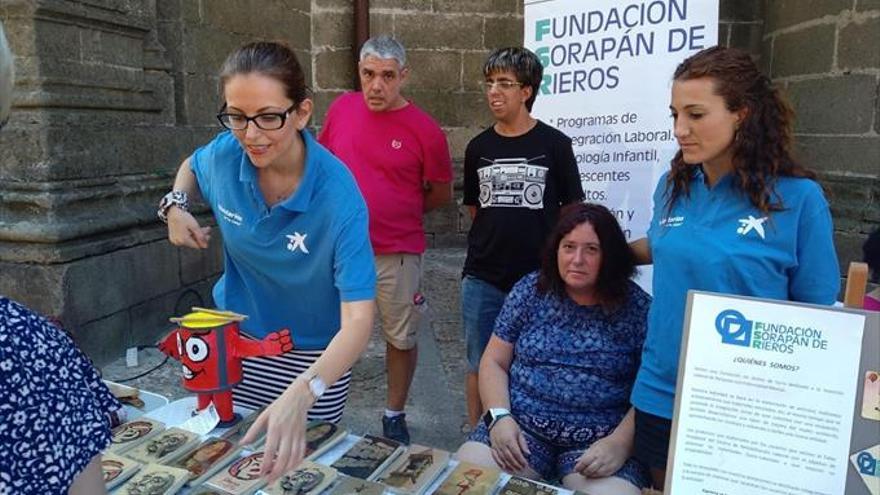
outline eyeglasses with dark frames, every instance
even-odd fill
[[[253,122],[257,128],[268,131],[277,130],[283,127],[289,114],[298,106],[295,103],[283,112],[270,112],[262,113],[249,117],[241,113],[224,112],[226,105],[221,108],[221,112],[217,115],[217,119],[224,128],[231,130],[245,130],[249,122]]]

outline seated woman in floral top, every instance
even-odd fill
[[[482,422],[458,452],[458,459],[495,467],[530,478],[561,481],[565,487],[595,494],[638,494],[647,481],[645,469],[630,457],[634,425],[629,399],[644,340],[650,297],[630,280],[636,269],[622,230],[611,213],[600,205],[577,204],[564,208],[547,246],[541,269],[522,278],[508,295],[480,364],[480,393],[487,411]]]

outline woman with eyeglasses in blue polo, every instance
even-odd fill
[[[288,327],[294,342],[294,350],[280,356],[246,359],[243,382],[234,389],[234,403],[252,408],[269,404],[250,430],[246,443],[266,429],[264,473],[273,479],[298,465],[304,454],[306,417],[338,422],[347,397],[351,367],[365,349],[372,328],[375,279],[373,256],[369,241],[366,206],[350,172],[304,129],[313,111],[301,66],[292,50],[282,43],[255,41],[230,53],[220,72],[220,92],[224,103],[218,118],[225,130],[182,162],[171,192],[161,201],[159,215],[166,220],[171,244],[205,250],[212,234],[188,212],[189,199],[199,194],[211,207],[223,240],[224,272],[212,291],[216,307],[248,315],[240,330],[256,340],[273,331]]]

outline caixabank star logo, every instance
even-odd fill
[[[742,312],[734,309],[726,309],[718,313],[715,320],[715,330],[720,336],[723,344],[745,347],[786,354],[793,354],[798,348],[827,349],[828,341],[824,339],[822,330],[808,326],[803,326],[796,323],[782,322],[777,323],[751,319],[747,318]]]

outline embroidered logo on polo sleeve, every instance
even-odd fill
[[[288,240],[287,249],[292,252],[296,252],[298,250],[305,254],[310,254],[306,246],[305,241],[307,234],[302,234],[298,232],[294,232],[294,234],[290,235],[285,235]]]
[[[750,214],[747,218],[737,220],[741,224],[737,230],[737,233],[744,236],[754,230],[761,239],[765,239],[765,230],[763,224],[768,218],[767,216],[756,218]]]

